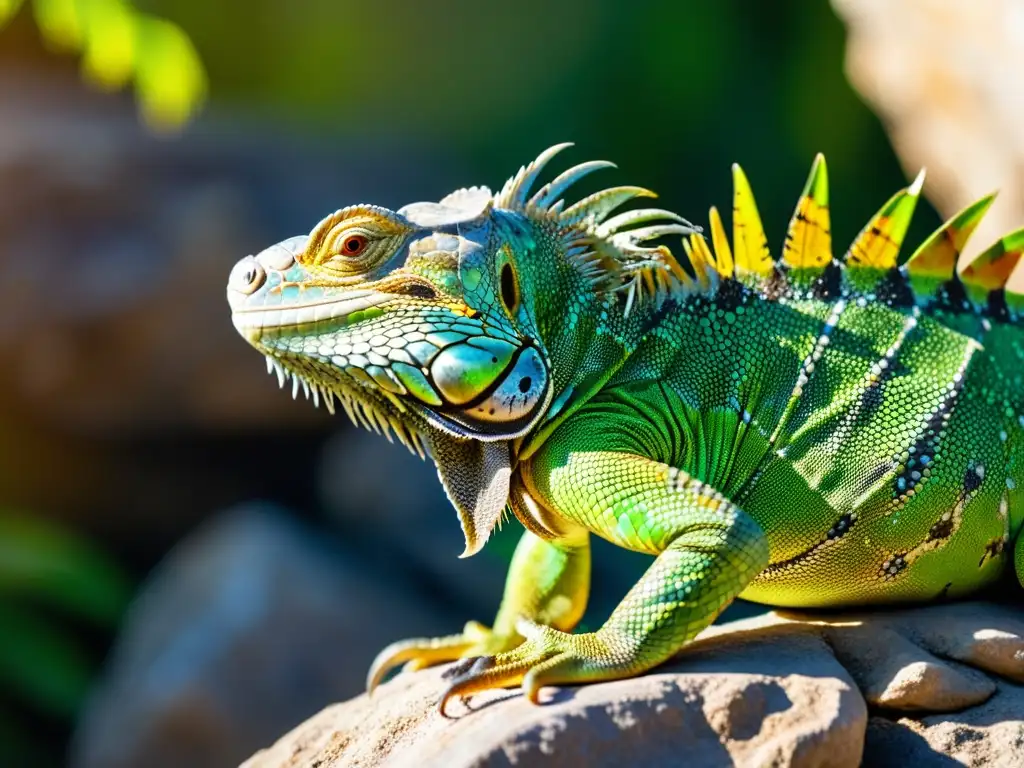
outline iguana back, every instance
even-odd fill
[[[819,156],[791,222],[781,260],[771,259],[749,184],[737,166],[733,252],[714,208],[710,215],[713,250],[698,233],[688,238],[685,289],[659,298],[634,312],[632,333],[641,339],[609,380],[575,418],[594,413],[595,445],[603,439],[598,426],[614,411],[635,435],[635,451],[687,473],[718,490],[758,522],[770,541],[771,561],[741,596],[775,605],[816,606],[929,599],[967,594],[998,577],[1013,553],[1010,544],[1024,523],[1024,322],[1021,315],[1024,270],[1008,285],[1024,246],[1024,230],[1011,234],[957,270],[960,250],[993,199],[988,196],[951,219],[908,258],[897,258],[924,177],[893,197],[864,229],[841,261],[831,255],[826,167]],[[648,548],[634,529],[615,539],[625,547]]]

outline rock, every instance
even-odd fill
[[[330,702],[363,691],[366,671],[375,653],[388,642],[407,635],[448,632],[460,622],[446,615],[442,601],[417,600],[416,591],[401,587],[384,563],[365,562],[265,505],[249,505],[214,518],[176,548],[151,576],[129,613],[98,690],[88,703],[73,741],[71,764],[74,768],[182,767],[213,768],[237,763],[256,748]]]
[[[832,0],[832,4],[849,29],[846,66],[850,81],[881,116],[909,178],[925,166],[929,173],[924,191],[945,217],[998,188],[1000,195],[968,245],[968,254],[976,253],[1024,222],[1024,176],[1018,171],[1024,163],[1024,79],[1019,76],[1024,69],[1024,18],[1018,0],[986,0],[982,2],[923,2],[919,0]]]
[[[858,614],[772,614],[711,627],[675,660],[640,678],[585,686],[545,689],[542,706],[532,706],[515,691],[487,692],[453,708],[454,719],[441,718],[435,706],[446,684],[439,669],[400,675],[368,699],[365,695],[326,709],[244,763],[243,768],[289,768],[387,765],[392,766],[618,765],[653,766],[672,764],[814,766],[941,764],[945,760],[971,764],[1024,765],[1024,687],[998,676],[1024,683],[1024,623],[1018,610],[988,603],[967,603]],[[869,717],[865,698],[887,716]],[[919,709],[917,718],[897,711]]]
[[[1024,760],[1024,687],[999,681],[996,686],[996,693],[987,702],[953,715],[930,715],[918,718],[902,717],[892,720],[881,717],[872,717],[869,722],[865,747],[865,765],[900,768],[910,765],[921,765],[1022,766]]]
[[[852,682],[821,640],[810,636],[770,648],[762,641],[741,642],[730,648],[697,652],[655,673],[634,679],[555,691],[545,706],[535,707],[515,694],[494,692],[474,697],[453,721],[443,718],[436,711],[437,698],[446,685],[436,670],[404,675],[382,687],[370,701],[366,696],[330,707],[245,763],[245,768],[372,766],[485,766],[522,765],[654,766],[678,764],[701,765],[857,765],[868,713]]]

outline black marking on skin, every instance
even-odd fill
[[[959,278],[955,277],[942,285],[937,289],[934,299],[929,306],[930,310],[958,314],[965,312],[965,302],[970,306],[966,294],[965,289]]]
[[[963,482],[964,490],[969,494],[973,492],[979,488],[983,481],[983,477],[979,474],[974,466],[969,466],[965,473]]]
[[[884,401],[884,397],[883,388],[890,375],[887,367],[878,379],[867,386],[862,393],[860,407],[863,412],[870,413],[880,407]]]
[[[893,469],[893,463],[890,461],[883,461],[863,476],[859,481],[856,495],[861,495],[869,490],[888,473]]]
[[[894,267],[885,274],[876,287],[875,292],[878,300],[888,306],[893,307],[912,307],[916,303],[913,292],[906,277],[898,268]]]
[[[1005,295],[1004,289],[998,289],[989,292],[986,309],[986,314],[998,322],[1009,322],[1010,317]]]
[[[825,266],[821,275],[815,279],[810,288],[811,296],[815,299],[823,301],[831,301],[839,297],[841,293],[842,275],[842,270],[838,262],[832,261]]]
[[[990,541],[985,545],[985,549],[977,567],[982,568],[989,559],[993,559],[1002,554],[1006,546],[1007,542],[1006,537],[1000,536]]]
[[[922,472],[938,460],[937,450],[948,421],[957,403],[967,377],[962,376],[959,381],[954,383],[954,388],[931,414],[910,452],[910,457],[895,479],[894,498],[902,497],[907,490],[913,489],[927,478]]]
[[[948,595],[949,591],[953,585],[952,581],[945,584],[945,585],[935,598],[936,601],[943,601],[948,599]]]
[[[768,300],[775,301],[788,295],[790,287],[787,275],[778,265],[774,265],[771,273],[764,282],[761,287],[761,292]]]
[[[677,299],[669,297],[657,307],[650,315],[642,330],[642,334],[646,335],[649,332],[661,326],[664,321],[678,314],[681,310],[681,304]],[[694,296],[693,301],[704,301],[704,296]]]
[[[906,559],[906,553],[901,553],[892,556],[884,561],[881,565],[879,573],[879,577],[883,578],[886,582],[894,579],[905,570],[908,564]]]
[[[840,538],[849,531],[856,519],[856,513],[844,513],[834,526],[830,528],[826,535],[829,540],[834,540]]]
[[[724,311],[734,310],[737,307],[746,303],[750,294],[750,290],[736,279],[726,279],[721,282],[715,295],[714,299],[715,307]]]
[[[816,544],[786,560],[773,563],[766,567],[759,578],[770,578],[813,558],[821,549],[846,536],[855,526],[857,522],[857,516],[855,512],[843,513],[840,517]]]
[[[416,298],[431,300],[437,298],[437,293],[432,286],[425,283],[417,282],[413,282],[404,286],[400,289],[401,293]]]
[[[952,516],[943,515],[941,519],[932,525],[927,536],[926,541],[933,541],[947,538],[953,533],[955,525]]]

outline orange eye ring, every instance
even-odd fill
[[[341,255],[352,257],[360,255],[366,248],[368,244],[367,238],[362,235],[353,234],[345,237],[341,243]]]

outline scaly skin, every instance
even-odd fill
[[[890,199],[839,262],[831,254],[826,171],[820,156],[797,207],[780,262],[771,261],[748,182],[737,167],[733,245],[711,209],[711,248],[683,219],[652,208],[610,216],[627,199],[652,195],[634,186],[608,189],[567,208],[560,199],[571,182],[609,163],[577,165],[531,195],[536,176],[561,147],[554,147],[511,179],[497,195],[478,187],[395,211],[356,205],[326,217],[308,237],[293,238],[237,264],[227,287],[236,327],[278,373],[333,405],[336,397],[354,420],[431,453],[464,530],[467,556],[479,550],[508,506],[527,529],[512,561],[501,607],[491,629],[471,621],[458,635],[396,642],[379,655],[368,675],[371,690],[399,663],[413,669],[460,658],[443,699],[519,683],[534,702],[541,686],[633,676],[668,659],[711,622],[737,596],[781,606],[833,606],[930,600],[967,595],[996,579],[1011,559],[1024,582],[1024,306],[1023,232],[1012,233],[955,274],[956,258],[991,198],[968,207],[902,262],[897,256],[922,180]],[[584,611],[589,588],[591,533],[656,559],[600,630],[570,635]],[[672,234],[684,235],[687,269],[664,247],[647,243]]]

